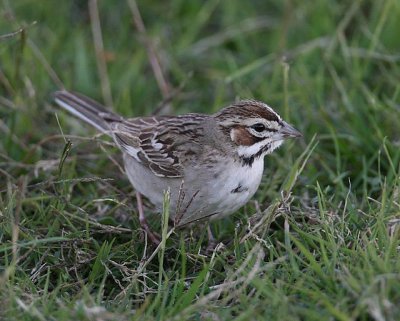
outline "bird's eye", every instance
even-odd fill
[[[257,123],[251,126],[252,130],[253,129],[257,132],[261,132],[265,131],[266,128],[264,124],[261,123]]]

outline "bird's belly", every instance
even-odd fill
[[[222,168],[221,171],[221,177],[212,184],[214,184],[213,188],[214,192],[210,196],[210,203],[215,205],[217,214],[210,219],[216,219],[231,214],[236,211],[247,203],[257,190],[260,184],[263,172],[263,159],[260,159],[253,163],[252,167],[244,166],[238,164],[229,170]]]
[[[168,189],[171,195],[170,202],[170,217],[179,219],[178,225],[183,225],[203,218],[216,219],[231,214],[247,203],[257,190],[261,180],[263,171],[263,158],[259,159],[254,162],[251,167],[243,166],[237,162],[233,162],[209,169],[200,167],[192,168],[185,173],[184,179],[178,178],[164,178],[158,177],[131,157],[128,156],[124,158],[126,170],[130,180],[135,189],[145,196],[157,207],[161,210],[162,208],[164,194]]]

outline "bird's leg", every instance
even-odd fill
[[[139,214],[139,220],[140,224],[153,244],[157,245],[160,244],[160,238],[157,234],[152,232],[148,224],[146,217],[145,217],[143,205],[142,198],[141,194],[138,192],[136,192],[137,206]]]

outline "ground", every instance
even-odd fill
[[[396,0],[319,1],[217,1],[99,1],[3,0],[0,7],[0,319],[13,320],[400,320],[400,125],[400,2]],[[289,142],[266,158],[265,171],[261,186],[253,200],[231,217],[210,225],[220,245],[207,252],[207,230],[204,225],[177,231],[164,224],[168,211],[162,217],[153,214],[150,204],[145,203],[150,223],[165,238],[158,249],[147,243],[139,226],[134,191],[122,172],[120,154],[107,138],[55,107],[50,94],[61,87],[81,92],[107,105],[120,114],[131,117],[156,113],[214,112],[240,98],[254,98],[266,102],[303,133],[303,140]]]

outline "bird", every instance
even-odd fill
[[[143,195],[161,212],[166,191],[170,192],[170,218],[178,228],[202,221],[210,221],[222,218],[234,213],[248,202],[256,192],[261,182],[264,169],[264,157],[280,147],[286,139],[302,137],[301,133],[291,125],[284,121],[281,116],[264,102],[250,99],[235,102],[213,114],[190,113],[173,116],[166,115],[125,118],[113,112],[108,108],[86,96],[65,90],[59,90],[53,96],[56,104],[97,129],[102,133],[110,136],[122,152],[126,175],[136,191],[140,224],[152,242],[158,244],[160,237],[149,228],[144,210],[141,196]]]

